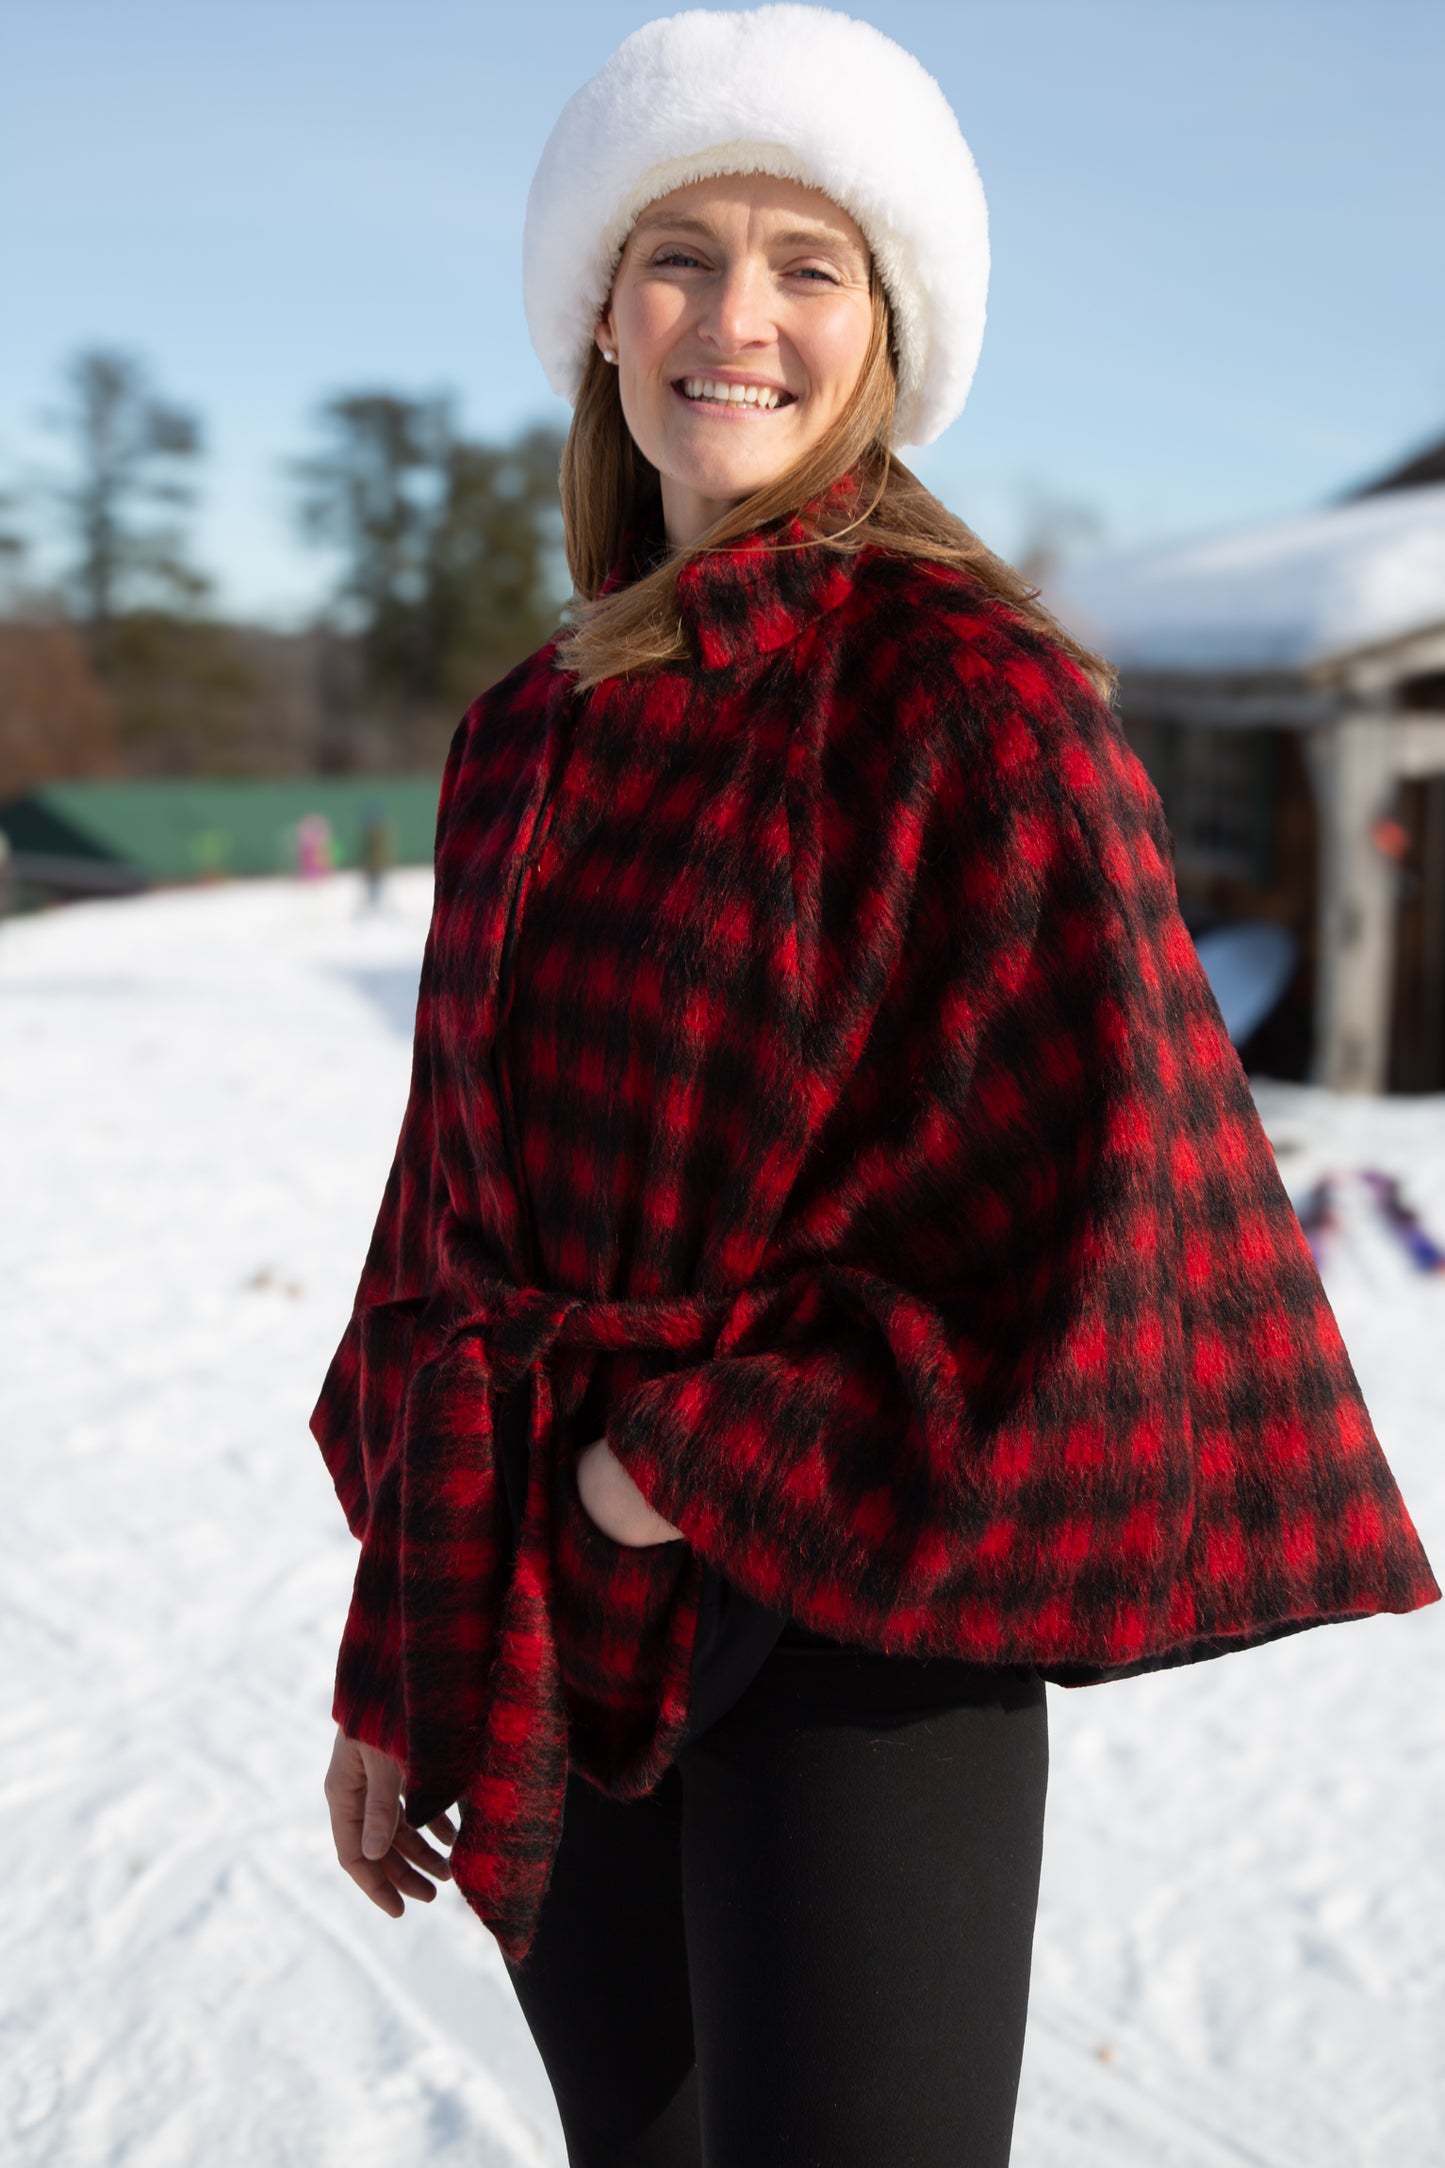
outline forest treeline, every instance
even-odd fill
[[[137,355],[95,346],[70,357],[48,422],[57,448],[54,470],[30,485],[0,481],[0,797],[58,777],[340,773],[437,768],[466,703],[548,636],[570,591],[562,545],[557,430],[539,425],[498,443],[465,434],[449,394],[410,396],[377,386],[341,391],[320,402],[281,479],[295,530],[335,566],[328,600],[304,631],[284,632],[228,619],[195,553],[193,526],[205,484],[205,429],[199,413],[165,395]]]

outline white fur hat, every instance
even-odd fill
[[[962,409],[974,375],[984,328],[989,265],[986,202],[976,166],[941,87],[916,58],[872,25],[827,8],[777,3],[736,12],[694,9],[647,23],[627,37],[598,72],[568,100],[545,145],[529,191],[524,226],[524,302],[530,335],[552,389],[573,404],[623,244],[637,215],[648,203],[686,183],[729,171],[769,172],[822,190],[850,214],[867,237],[891,303],[900,364],[894,438],[897,445],[931,443]]]

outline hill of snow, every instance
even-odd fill
[[[80,906],[0,926],[0,1257],[4,1740],[0,1834],[9,1868],[0,2036],[0,2126],[16,2168],[561,2168],[565,2155],[548,2087],[492,1940],[452,1886],[393,1922],[367,1903],[336,1865],[320,1786],[330,1748],[329,1685],[356,1553],[305,1420],[346,1317],[406,1098],[415,979],[431,896],[429,874],[394,875],[382,912],[365,912],[355,880],[255,882]],[[1049,1821],[1015,2152],[1019,2168],[1432,2168],[1445,2159],[1444,1605],[1409,1617],[1349,1622],[1184,1670],[1051,1696]],[[1445,1559],[1445,1473],[1439,1377],[1445,1278],[1416,1273],[1355,1184],[1324,1277],[1386,1450],[1437,1571]],[[1320,1170],[1375,1166],[1399,1175],[1426,1223],[1445,1231],[1445,1100],[1360,1101],[1257,1081],[1256,1098],[1296,1200]]]

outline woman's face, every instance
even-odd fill
[[[872,330],[868,245],[858,225],[829,196],[791,180],[750,174],[721,176],[680,187],[640,212],[624,247],[596,343],[616,354],[623,415],[641,453],[659,472],[668,540],[683,547],[731,505],[773,479],[816,441],[843,410],[859,378]]]

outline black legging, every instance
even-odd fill
[[[1007,2168],[1024,2038],[1041,1859],[1048,1757],[1045,1683],[1033,1668],[903,1658],[781,1641],[738,1701],[685,1746],[652,1795],[619,1803],[572,1775],[559,1848],[532,1949],[510,1975],[555,2093],[572,2168]]]

